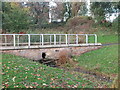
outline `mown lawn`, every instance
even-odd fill
[[[93,51],[85,53],[80,56],[76,56],[74,59],[78,61],[79,64],[77,65],[84,67],[89,70],[95,70],[95,71],[107,74],[117,74],[118,72],[118,45],[113,45],[111,46],[105,46],[100,49]]]
[[[17,56],[6,54],[2,54],[2,82],[3,88],[48,88],[46,87],[51,88],[85,88],[106,87],[110,87],[110,83],[101,81],[97,79],[92,76],[80,73],[74,72],[70,72],[66,71],[56,68],[49,67],[45,65],[40,64],[36,62],[34,62],[28,59]],[[84,66],[84,61],[83,64]],[[116,73],[116,70],[115,71]]]
[[[106,43],[118,43],[118,35],[101,35],[99,36],[98,37],[98,41],[103,44]]]
[[[106,44],[111,43],[118,43],[118,35],[98,35],[98,43]],[[89,36],[89,43],[93,43],[94,41],[94,36]]]

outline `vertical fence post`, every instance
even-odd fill
[[[66,36],[66,46],[68,43],[68,38],[67,37],[68,37],[66,33],[65,37]]]
[[[15,38],[15,33],[13,36],[13,41],[14,49],[16,45]]]
[[[17,38],[18,39],[18,43],[17,41],[19,47],[19,34]]]
[[[86,44],[88,44],[88,35],[86,33]]]
[[[41,44],[41,34],[40,36],[40,46]]]
[[[70,43],[70,37],[69,39],[70,35],[68,33],[68,46]]]
[[[7,46],[7,38],[5,34],[5,46]]]
[[[78,35],[76,33],[76,44],[78,44]]]
[[[41,34],[42,36],[42,45],[44,45],[44,38],[43,34]]]
[[[97,35],[95,33],[95,44],[97,44]]]
[[[56,34],[54,34],[54,45],[56,45]]]
[[[61,35],[60,33],[59,40],[59,44],[61,44]]]
[[[28,46],[30,49],[30,34],[28,34]]]
[[[51,42],[52,38],[51,40],[51,34],[50,37],[50,44],[51,46]]]

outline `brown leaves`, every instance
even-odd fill
[[[42,78],[37,78],[38,80],[42,80]]]
[[[40,85],[36,82],[31,83],[34,84],[36,86]]]
[[[7,84],[2,84],[6,87],[4,88],[8,88],[9,85]]]
[[[39,74],[32,74],[31,72],[32,75],[37,76],[42,76]]]

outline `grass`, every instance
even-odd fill
[[[103,44],[106,43],[118,43],[118,35],[100,35],[102,36],[98,36],[98,41]]]
[[[88,70],[96,72],[101,75],[102,73],[102,75],[106,75],[113,79],[114,80],[111,86],[111,88],[117,88],[118,86],[118,67],[119,69],[118,64],[118,45],[114,45],[110,46],[104,46],[103,48],[93,51],[85,53],[80,56],[78,56],[74,57],[74,60],[78,61],[78,66],[82,67]]]
[[[83,54],[80,56],[75,56],[77,57],[73,58],[77,60],[79,64],[77,65],[84,67],[89,70],[95,70],[95,71],[107,74],[117,74],[118,72],[118,45],[115,45],[111,46],[106,46],[100,49],[93,51]]]
[[[108,28],[98,27],[100,28],[97,28],[96,32],[91,31],[93,32],[89,33],[92,34],[92,33],[97,35],[98,37],[98,43],[103,43],[101,44],[110,43],[118,43],[118,36],[117,31],[118,30],[114,31]],[[35,33],[40,34],[38,33],[43,34],[64,34],[67,32],[64,30],[62,30],[58,28],[59,29],[43,29],[39,30],[37,29],[32,31],[32,30],[27,31],[27,33],[29,33],[34,34],[32,33],[37,34]],[[94,41],[94,36],[89,36],[89,43],[93,43]],[[95,27],[94,29],[96,29]],[[69,31],[68,33],[70,33]]]
[[[97,29],[95,33],[94,31],[93,33],[98,35],[98,42],[105,44],[106,43],[118,43],[118,31],[117,30],[113,30],[112,28],[98,27],[93,29]]]
[[[49,67],[38,63],[37,62],[33,62],[28,59],[17,56],[6,54],[2,54],[2,71],[3,69],[2,76],[2,80],[3,88],[76,88],[74,87],[81,88],[93,88],[98,87],[96,88],[105,87],[111,87],[111,83],[101,81],[94,78],[93,76],[75,72],[70,72],[66,71],[56,68]],[[93,70],[97,72],[104,73],[108,75],[113,75],[118,73],[118,46],[116,45],[112,45],[114,46],[106,46],[100,49],[83,54],[80,56],[73,57],[78,61],[78,65],[85,68],[89,70]],[[118,43],[118,35],[114,33],[115,34],[110,34],[113,32],[110,32],[107,30],[102,31],[103,28],[100,28],[102,29],[94,33],[98,35],[98,42],[103,44],[108,43]],[[37,33],[66,33],[62,31],[60,32],[59,32],[56,30],[47,30],[42,29],[44,30],[27,31],[27,33],[32,33],[30,34]],[[94,37],[89,37],[89,42],[94,42]],[[1,66],[1,62],[0,64]]]
[[[118,35],[98,35],[98,43],[106,44],[111,43],[118,43]],[[94,36],[89,36],[89,43],[94,43]]]
[[[31,30],[31,29],[26,31],[26,33],[33,34],[62,34],[66,32],[62,31],[61,31],[55,28],[51,29],[47,28],[48,29],[37,29]]]
[[[101,81],[96,79],[92,76],[80,73],[74,72],[70,72],[66,71],[56,68],[49,67],[32,61],[28,59],[17,56],[12,55],[8,54],[2,54],[2,80],[3,88],[76,88],[74,87],[81,88],[87,88],[102,87],[106,86],[108,87],[112,84],[105,82]]]

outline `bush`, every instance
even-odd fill
[[[3,25],[4,26],[2,26],[4,30],[6,30],[8,32],[17,32],[17,33],[22,30],[24,29],[28,29],[30,25],[30,20],[31,20],[29,15],[28,17],[28,14],[29,8],[22,8],[19,3],[13,3],[15,2],[8,3],[10,2],[4,2],[2,5],[3,12],[2,15],[3,13],[2,17],[3,23],[2,21]]]
[[[117,31],[119,27],[119,22],[118,21],[120,20],[120,16],[114,20],[112,24],[112,30],[113,30]]]

